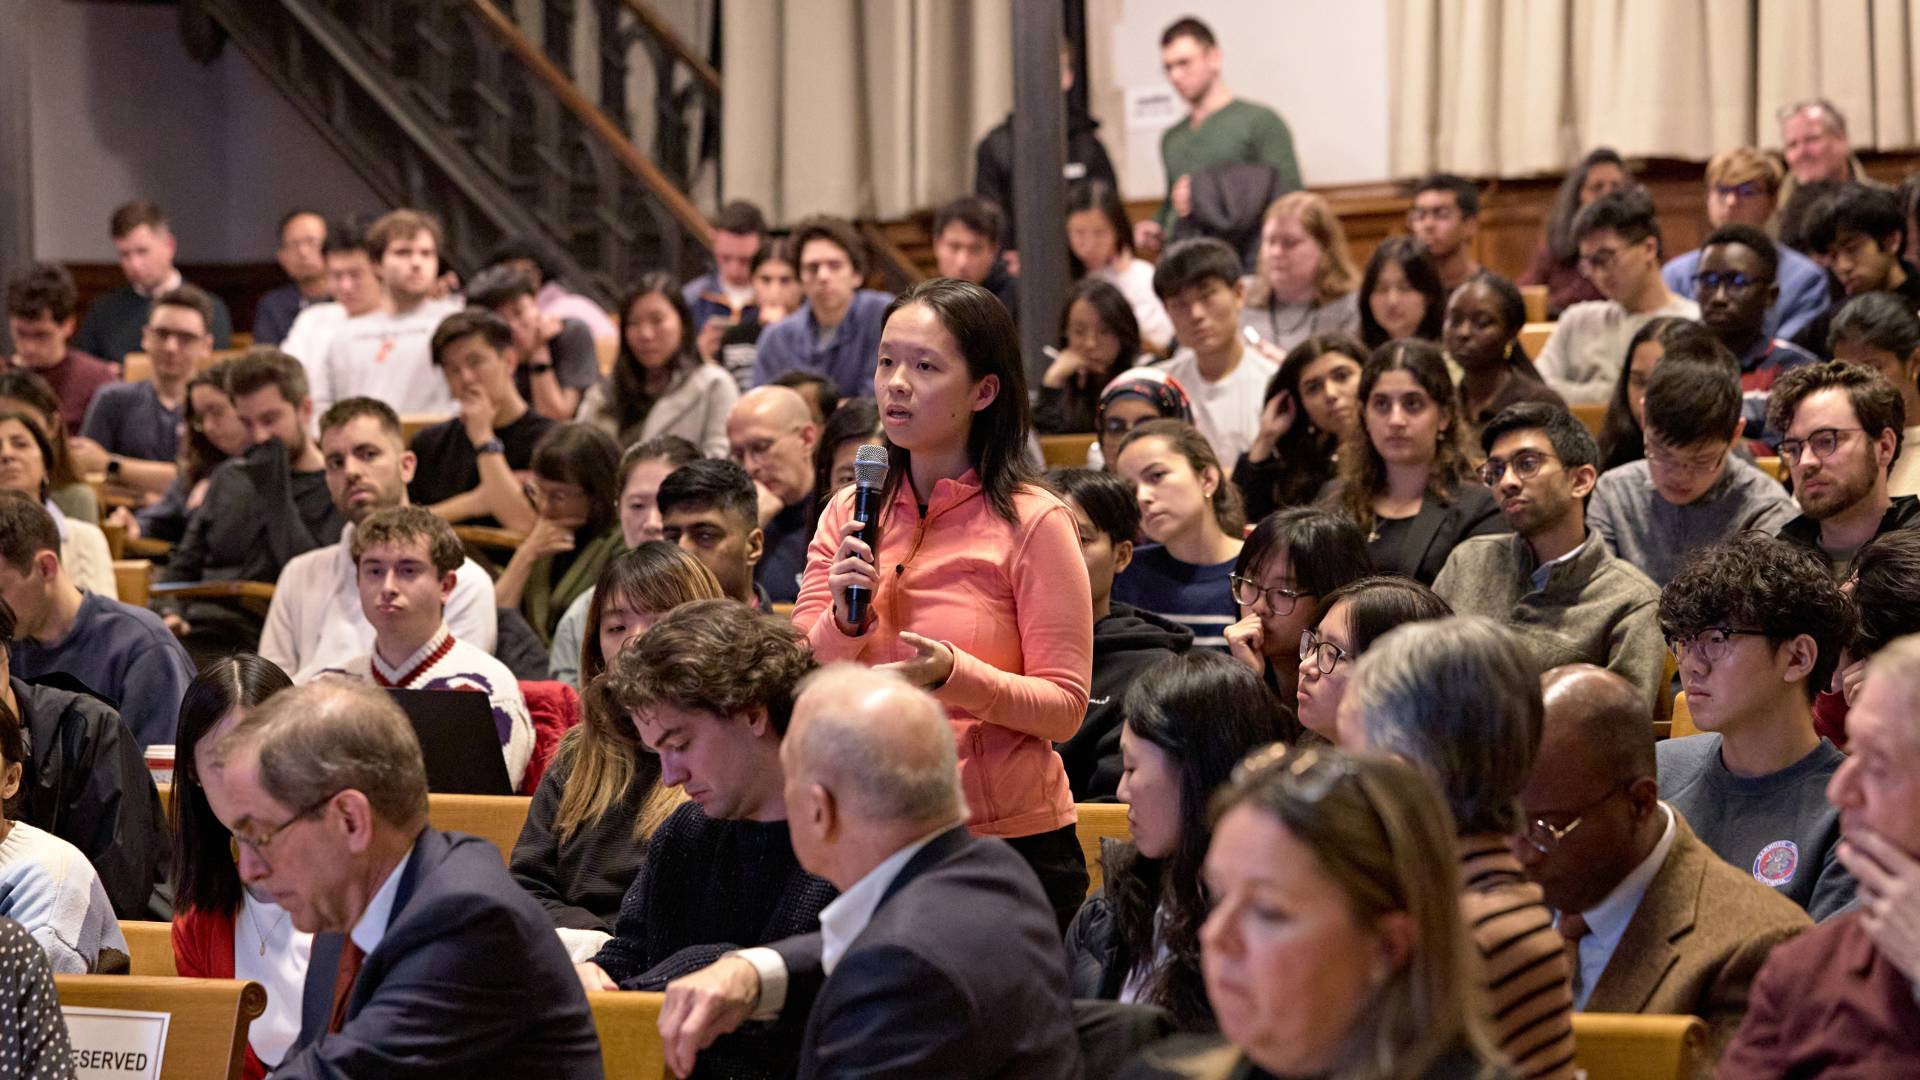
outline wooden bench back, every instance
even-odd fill
[[[239,1080],[244,1066],[244,1050],[250,1025],[265,1010],[267,994],[259,982],[138,976],[55,975],[55,983],[61,1005],[170,1013],[160,1076],[162,1080]]]

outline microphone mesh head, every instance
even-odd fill
[[[888,471],[888,455],[885,447],[875,444],[862,444],[856,450],[854,465],[855,485],[859,487],[879,488],[884,485]]]

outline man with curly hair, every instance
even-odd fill
[[[1780,455],[1791,476],[1801,515],[1780,529],[1779,537],[1823,555],[1835,580],[1844,580],[1857,552],[1878,535],[1895,529],[1920,527],[1920,497],[1889,494],[1889,470],[1900,454],[1907,418],[1902,395],[1880,372],[1866,366],[1834,361],[1793,369],[1774,384],[1767,407],[1769,428],[1785,433],[1779,444]]]

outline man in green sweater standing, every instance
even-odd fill
[[[1218,165],[1240,162],[1266,164],[1278,172],[1283,186],[1294,190],[1302,186],[1288,127],[1281,117],[1268,107],[1232,96],[1221,75],[1223,57],[1211,28],[1196,18],[1185,17],[1168,26],[1161,38],[1161,62],[1172,86],[1190,106],[1189,116],[1163,133],[1160,149],[1169,185],[1168,198],[1154,218],[1136,224],[1135,249],[1157,250],[1174,221],[1191,213],[1190,174]]]

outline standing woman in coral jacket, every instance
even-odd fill
[[[1088,880],[1074,828],[1076,819],[1066,774],[1052,743],[1075,734],[1087,708],[1092,646],[1091,592],[1070,509],[1042,487],[1025,456],[1030,424],[1027,391],[1014,323],[992,294],[971,283],[939,278],[910,288],[887,309],[873,382],[890,466],[880,502],[878,553],[860,540],[851,487],[832,498],[813,538],[794,617],[821,662],[853,660],[890,669],[934,694],[952,717],[972,832],[1005,839],[1032,865],[1063,928],[1084,898]],[[850,619],[847,592],[854,585],[872,590],[862,623]]]

